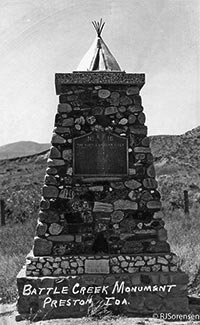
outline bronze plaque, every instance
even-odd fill
[[[88,134],[77,138],[74,138],[73,143],[73,174],[79,176],[114,176],[118,176],[127,175],[128,169],[128,139],[106,132],[92,132]]]

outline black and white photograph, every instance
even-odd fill
[[[0,144],[0,325],[66,325],[191,325],[200,324],[200,0],[1,0],[0,5],[0,127],[1,131]]]

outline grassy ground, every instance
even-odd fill
[[[10,224],[0,228],[0,294],[1,302],[11,302],[15,301],[17,296],[16,285],[16,275],[24,264],[26,255],[30,251],[32,246],[36,222],[37,214],[33,214],[31,219],[28,219],[24,224],[17,223],[10,227]],[[169,206],[164,205],[162,216],[165,221],[168,232],[169,242],[171,246],[171,250],[177,254],[180,258],[181,268],[190,276],[190,283],[194,280],[200,268],[200,244],[199,240],[200,218],[200,209],[199,205],[193,206],[189,215],[185,215],[181,209],[179,209],[172,211]]]
[[[9,224],[5,226],[0,228],[0,298],[2,303],[15,301],[17,296],[16,285],[16,276],[19,271],[25,262],[25,258],[27,254],[31,249],[32,245],[36,222],[36,216],[33,216],[33,219],[28,220],[25,224],[14,224],[11,228]]]
[[[197,316],[194,323],[192,320],[186,321],[186,317],[184,321],[171,321],[162,319],[150,318],[128,318],[123,316],[121,317],[114,317],[109,318],[105,317],[100,320],[94,320],[87,317],[74,319],[75,318],[61,319],[56,319],[50,320],[40,321],[35,324],[40,325],[81,325],[137,325],[167,325],[171,324],[176,325],[200,325]],[[17,314],[15,305],[8,305],[9,309],[2,314],[0,308],[0,324],[7,325],[11,325],[16,324],[15,317]],[[18,324],[23,325],[30,325],[34,323],[29,320],[23,320]]]
[[[189,276],[191,282],[193,281],[198,272],[200,268],[200,243],[199,239],[200,219],[200,205],[194,203],[190,211],[189,215],[184,213],[182,209],[176,209],[172,211],[169,206],[164,204],[163,214],[163,218],[165,221],[165,226],[167,230],[168,234],[168,241],[171,247],[171,250],[179,256],[180,260],[181,269],[186,272]]]
[[[66,320],[67,319],[56,319],[50,320],[40,321],[35,324],[39,325],[81,325],[134,325],[167,325],[171,324],[176,325],[200,325],[199,321],[192,322],[194,321],[171,321],[166,321],[162,319],[156,320],[158,319],[152,318],[135,318],[119,317],[116,319],[109,319],[104,320],[104,319],[96,321],[97,320],[90,320],[87,318],[83,318],[75,319],[71,318]],[[15,313],[11,313],[9,316],[5,316],[1,317],[0,315],[0,322],[1,320],[3,325],[11,325],[16,324],[15,319]],[[29,325],[33,324],[32,322],[28,320],[20,321],[20,325]]]
[[[184,214],[183,209],[177,209],[172,211],[168,205],[164,205],[163,214],[163,218],[166,224],[166,228],[168,232],[168,241],[171,247],[171,250],[179,256],[180,260],[181,269],[189,275],[190,283],[194,280],[200,269],[200,243],[199,239],[200,219],[200,204],[193,204],[189,214]]]

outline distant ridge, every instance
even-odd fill
[[[30,141],[21,141],[17,142],[1,146],[0,147],[0,160],[10,159],[14,158],[18,158],[33,155],[38,154],[47,150],[50,148],[50,144],[48,143],[43,143],[41,144],[36,142]]]
[[[187,189],[189,194],[189,199],[200,203],[200,126],[180,135],[162,135],[150,136],[151,147],[154,158],[154,164],[156,171],[156,175],[162,200],[166,202],[172,202],[174,199],[179,208],[183,203],[183,190]],[[0,147],[0,187],[2,192],[11,191],[16,191],[19,185],[29,187],[31,183],[41,187],[45,173],[49,152],[50,144],[41,144],[29,141],[21,141]]]
[[[190,163],[194,167],[200,169],[200,126],[195,128],[186,132],[186,133],[179,135],[160,135],[150,136],[150,141],[152,152],[154,159],[156,165],[161,160],[165,159],[167,164],[174,159],[179,160],[181,164]],[[1,146],[0,147],[0,160],[23,158],[30,156],[39,155],[45,154],[50,148],[51,144],[47,143],[42,144],[31,141],[21,141]]]
[[[154,161],[156,162],[165,158],[167,159],[166,162],[167,164],[174,159],[178,160],[182,164],[186,163],[191,165],[196,168],[200,169],[200,126],[197,127],[184,133],[180,135],[162,135],[150,136],[150,140],[152,151],[154,157]]]

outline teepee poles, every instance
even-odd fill
[[[99,22],[95,21],[92,21],[92,23],[97,33],[98,37],[100,37],[105,24],[105,22],[102,22],[102,17]]]

